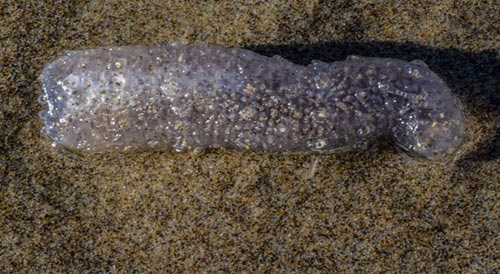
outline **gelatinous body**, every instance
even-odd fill
[[[70,52],[45,67],[40,77],[44,90],[41,100],[49,109],[40,113],[45,124],[44,131],[53,141],[55,146],[92,151],[160,149],[173,148],[179,151],[219,147],[249,149],[259,151],[302,152],[328,152],[339,148],[369,143],[381,136],[391,136],[396,143],[408,151],[427,158],[435,158],[456,150],[461,143],[463,134],[463,119],[461,110],[446,84],[421,61],[408,62],[394,59],[370,58],[352,56],[344,61],[329,63],[314,61],[308,66],[297,65],[278,56],[266,57],[247,50],[235,48],[230,49],[206,46],[196,47],[175,45],[145,47],[135,46],[104,48]]]

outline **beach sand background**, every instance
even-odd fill
[[[500,6],[497,1],[288,1],[19,1],[3,0],[0,7],[0,273],[47,272],[123,273],[138,272],[192,273],[329,273],[336,272],[500,273]],[[425,161],[409,157],[388,143],[381,142],[366,152],[346,152],[323,155],[292,155],[216,150],[195,154],[168,151],[129,154],[77,155],[56,151],[40,132],[43,125],[37,114],[43,107],[36,101],[42,91],[37,79],[44,65],[69,50],[115,45],[141,45],[166,44],[171,42],[247,48],[269,56],[277,54],[303,65],[316,58],[325,62],[345,59],[349,54],[423,60],[447,82],[462,103],[466,117],[466,139],[459,153],[438,161]]]

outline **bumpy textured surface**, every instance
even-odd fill
[[[46,124],[44,131],[54,140],[54,144],[70,148],[94,151],[142,149],[164,149],[170,146],[179,151],[216,147],[239,148],[261,151],[304,152],[327,152],[339,148],[368,143],[383,135],[392,136],[404,149],[425,157],[437,157],[455,150],[461,143],[463,132],[463,120],[461,111],[444,82],[419,61],[407,62],[393,59],[350,57],[345,61],[326,64],[315,60],[307,67],[294,64],[278,56],[269,58],[244,49],[228,49],[208,46],[196,47],[180,45],[161,47],[115,47],[71,52],[45,67],[41,78],[45,92],[40,101],[48,103],[49,108],[40,115]]]
[[[500,50],[500,5],[495,0],[437,1],[291,1],[287,0],[181,1],[154,0],[150,1],[64,1],[0,0],[0,218],[0,273],[373,273],[499,273],[500,267],[500,144],[500,63],[498,58]],[[146,151],[142,153],[62,153],[50,147],[50,140],[40,132],[44,125],[38,114],[44,107],[36,99],[43,91],[37,80],[45,65],[57,59],[65,50],[92,48],[109,45],[156,45],[167,41],[246,48],[267,56],[279,55],[297,64],[308,65],[314,59],[331,62],[355,55],[398,58],[404,60],[422,59],[445,82],[459,99],[466,118],[464,143],[457,152],[439,161],[422,161],[397,152],[389,143],[379,142],[363,153],[291,154],[214,149],[205,154]]]

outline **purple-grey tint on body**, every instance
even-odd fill
[[[314,61],[308,66],[297,65],[278,56],[266,57],[244,49],[203,46],[198,47],[174,44],[167,46],[137,46],[111,47],[69,52],[45,67],[40,77],[44,91],[40,100],[49,107],[40,114],[45,124],[43,131],[53,140],[54,146],[97,152],[103,151],[156,150],[171,148],[180,151],[219,147],[291,153],[330,152],[340,148],[369,144],[383,136],[390,137],[406,151],[427,158],[437,158],[455,151],[461,144],[464,130],[462,113],[456,99],[444,82],[421,61],[406,62],[402,60],[351,56],[344,61],[329,63]]]

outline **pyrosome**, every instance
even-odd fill
[[[394,59],[351,56],[344,61],[329,63],[314,60],[307,66],[297,65],[279,56],[268,57],[243,49],[173,44],[166,46],[136,46],[110,47],[69,52],[53,62],[46,65],[40,77],[44,92],[39,100],[48,107],[39,114],[45,124],[42,131],[51,138],[55,147],[95,152],[116,151],[160,150],[172,148],[177,151],[201,150],[207,148],[226,148],[289,153],[325,153],[347,147],[365,147],[381,137],[387,137],[408,152],[425,158],[436,158],[455,152],[462,142],[464,129],[462,112],[457,100],[442,79],[430,70],[424,62],[416,60],[410,62]]]

